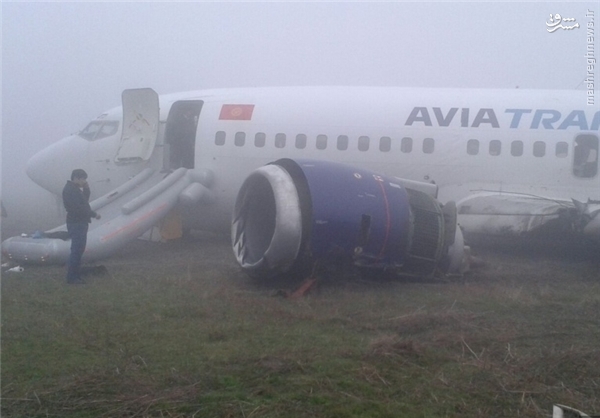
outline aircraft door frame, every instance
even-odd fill
[[[599,157],[599,151],[600,145],[598,136],[593,134],[581,134],[574,139],[573,146],[573,173],[576,177],[583,178],[591,178],[596,177],[598,173]]]
[[[195,164],[195,148],[200,113],[204,102],[203,100],[180,100],[173,103],[168,115],[165,128],[164,141],[165,145],[168,145],[168,155],[165,163],[169,169],[176,169],[180,167],[194,168]]]

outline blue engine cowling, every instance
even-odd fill
[[[235,255],[242,268],[252,277],[272,277],[284,273],[309,272],[316,263],[349,262],[359,267],[384,270],[413,275],[432,275],[440,266],[446,270],[456,268],[463,256],[460,229],[456,227],[456,217],[446,213],[435,199],[426,193],[404,187],[401,179],[390,178],[365,170],[345,165],[322,161],[282,159],[251,172],[237,195],[232,224],[232,242]]]

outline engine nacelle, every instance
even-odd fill
[[[461,267],[464,251],[462,235],[456,224],[456,206],[451,204],[444,208],[430,194],[403,187],[401,179],[390,178],[368,171],[345,165],[322,161],[282,159],[253,171],[244,182],[237,196],[232,223],[232,242],[235,255],[243,270],[253,277],[271,277],[282,274],[299,273],[308,275],[316,263],[350,262],[358,267],[394,271],[401,274],[431,276],[439,269],[456,274]]]

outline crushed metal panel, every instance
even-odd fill
[[[582,223],[584,235],[592,239],[600,242],[600,202],[590,202],[584,204],[576,203],[575,205],[582,214],[583,223]]]
[[[591,416],[578,410],[564,405],[556,404],[553,407],[553,413],[552,418],[592,418],[598,415]]]
[[[574,209],[573,202],[548,199],[530,195],[483,192],[469,196],[457,203],[459,223],[467,233],[499,235],[521,235],[538,230],[550,222],[558,220]]]

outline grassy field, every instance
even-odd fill
[[[323,280],[305,298],[285,299],[273,287],[251,281],[238,270],[226,240],[203,234],[187,242],[160,244],[136,242],[118,256],[104,262],[108,272],[87,277],[85,285],[66,286],[63,267],[27,267],[23,273],[2,274],[2,402],[2,417],[486,417],[550,417],[553,403],[565,404],[592,414],[600,414],[600,262],[592,256],[571,258],[527,252],[479,252],[487,264],[459,280],[443,282],[366,281],[355,275],[339,275]]]

